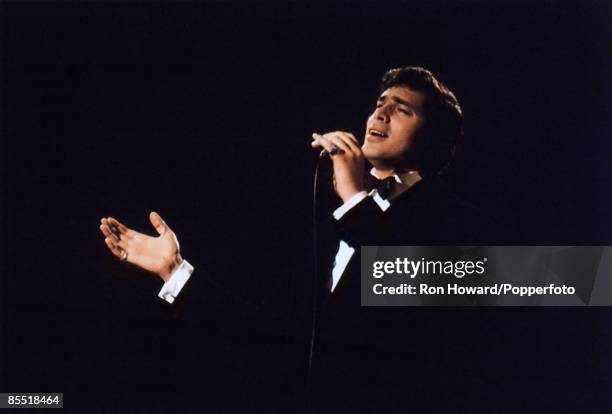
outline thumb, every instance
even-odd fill
[[[165,222],[158,213],[153,211],[154,212],[151,212],[149,217],[152,224],[160,235],[164,235],[168,230],[169,232],[169,228]]]

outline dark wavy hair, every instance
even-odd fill
[[[424,107],[425,117],[425,124],[421,134],[417,136],[414,145],[406,156],[403,165],[413,164],[417,159],[420,168],[424,175],[440,174],[447,168],[454,156],[457,144],[463,135],[463,117],[462,110],[456,97],[448,88],[435,78],[429,70],[419,67],[392,68],[383,75],[381,87],[381,93],[392,87],[407,87],[424,95],[425,99]]]

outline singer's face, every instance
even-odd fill
[[[425,118],[423,107],[426,98],[422,93],[414,91],[406,87],[391,87],[383,92],[377,100],[375,109],[367,121],[364,144],[362,149],[366,158],[375,166],[392,166],[397,164],[411,148],[415,140],[425,123]]]

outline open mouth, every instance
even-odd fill
[[[385,132],[375,129],[369,129],[368,132],[371,135],[377,137],[383,138],[387,138],[388,136]]]

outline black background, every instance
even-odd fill
[[[305,371],[311,256],[311,186],[316,157],[309,145],[312,131],[348,130],[361,135],[378,92],[380,76],[391,67],[420,64],[431,70],[458,95],[465,114],[466,136],[449,176],[459,193],[494,217],[490,244],[556,245],[611,244],[612,196],[610,125],[610,5],[603,1],[471,2],[347,2],[243,2],[178,3],[132,2],[2,2],[1,67],[1,297],[0,390],[9,392],[64,392],[72,407],[82,412],[111,407],[114,411],[147,405],[138,398],[156,399],[155,386],[170,386],[171,397],[180,383],[198,382],[177,367],[156,369],[159,356],[182,351],[163,331],[177,329],[158,322],[157,279],[117,263],[106,249],[98,227],[101,216],[113,215],[135,229],[152,233],[147,214],[158,210],[179,237],[184,255],[196,268],[196,275],[215,278],[264,309],[257,330],[275,351],[269,370],[284,370],[297,399]],[[562,378],[567,389],[552,381],[525,400],[525,411],[542,401],[558,398],[569,410],[602,411],[610,381],[611,317],[609,309],[483,309],[494,332],[490,344],[474,344],[490,350],[502,343],[516,342],[516,352],[503,355],[551,378]],[[195,336],[216,339],[202,327]],[[258,347],[256,334],[242,348]],[[232,324],[232,316],[220,316],[219,320]]]

